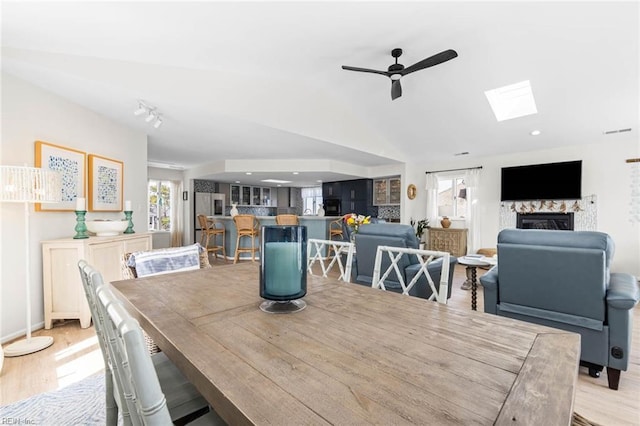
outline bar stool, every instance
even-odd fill
[[[344,240],[343,229],[343,221],[344,217],[340,218],[330,222],[329,229],[329,240],[335,240],[342,241]],[[329,246],[327,253],[327,256],[330,256],[333,250],[333,246]]]
[[[239,254],[242,252],[247,252],[251,253],[251,260],[255,261],[254,253],[260,249],[255,246],[255,237],[259,237],[260,231],[259,226],[259,222],[254,215],[239,214],[233,217],[237,232],[237,237],[235,254],[234,259],[234,265],[239,259]],[[249,237],[251,241],[251,247],[240,247],[241,237]]]
[[[340,218],[330,222],[330,228],[329,226],[330,231],[329,238],[331,240],[337,239],[333,237],[338,237],[339,241],[343,239],[343,229],[342,227],[343,217]]]
[[[298,216],[293,214],[278,214],[280,215],[276,215],[276,224],[279,225],[299,225],[299,223]]]
[[[204,215],[200,214],[197,216],[200,226],[202,234],[200,244],[207,250],[207,254],[210,252],[216,253],[220,250],[226,263],[227,261],[225,246],[225,229],[223,224],[212,218],[208,218]],[[217,245],[217,238],[219,235],[222,239],[221,244]],[[209,246],[210,238],[213,237],[213,246]],[[220,227],[217,226],[219,223]]]

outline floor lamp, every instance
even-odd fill
[[[53,343],[53,338],[49,336],[31,337],[31,306],[30,283],[30,238],[29,223],[30,203],[44,203],[59,202],[61,197],[61,177],[59,172],[39,168],[14,166],[0,166],[0,202],[24,203],[25,221],[26,303],[26,317],[27,321],[26,338],[13,343],[4,348],[4,356],[11,357],[25,355],[44,349]]]

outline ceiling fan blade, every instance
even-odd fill
[[[356,67],[346,66],[342,65],[342,69],[346,70],[362,72],[373,73],[388,76],[388,72],[370,69]]]
[[[401,84],[399,79],[397,80],[392,80],[391,93],[391,97],[393,101],[397,98],[402,96],[402,89]]]
[[[416,63],[406,68],[399,73],[403,76],[419,70],[434,66],[450,60],[455,58],[458,56],[456,51],[449,49],[432,56]]]

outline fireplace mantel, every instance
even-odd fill
[[[499,230],[517,227],[517,214],[538,213],[574,213],[574,230],[579,231],[597,231],[597,199],[596,195],[591,195],[578,200],[536,200],[519,202],[502,202],[499,211]]]

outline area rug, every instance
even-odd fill
[[[105,388],[104,373],[98,373],[61,389],[36,395],[24,400],[0,407],[0,421],[5,424],[65,425],[104,425],[106,420],[105,397]]]

